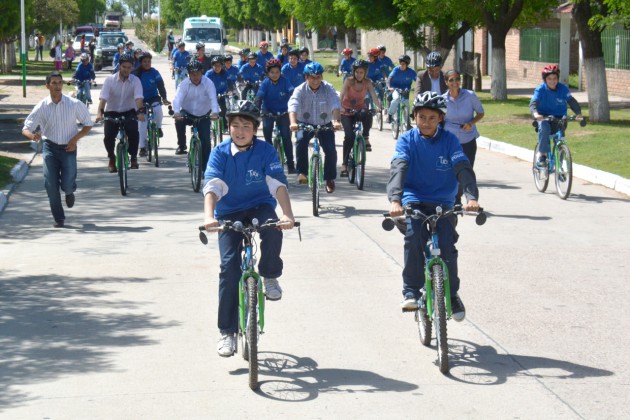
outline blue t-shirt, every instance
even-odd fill
[[[544,82],[536,88],[531,101],[538,101],[537,112],[542,115],[549,115],[561,117],[567,115],[567,100],[572,96],[567,86],[559,82],[555,90],[550,90]]]
[[[216,91],[217,95],[226,93],[229,86],[228,73],[222,70],[220,73],[213,72],[215,71],[211,69],[205,73],[205,77],[208,77],[214,84]]]
[[[257,54],[258,55],[257,60],[257,64],[259,64],[264,69],[267,62],[268,61],[274,58],[273,53],[269,52],[268,50],[266,54],[264,54],[260,51],[258,51]]]
[[[432,203],[453,206],[458,189],[458,183],[453,168],[459,162],[468,160],[464,153],[457,137],[453,134],[438,127],[436,134],[433,138],[428,139],[422,136],[417,128],[407,131],[398,139],[392,160],[399,159],[407,161],[408,169],[403,189],[402,204],[406,205],[410,203]]]
[[[232,156],[232,142],[230,137],[212,149],[204,176],[204,183],[212,179],[218,178],[227,184],[229,191],[216,203],[215,218],[220,219],[232,213],[249,209],[264,204],[268,204],[275,208],[277,204],[276,199],[270,193],[266,179],[267,175],[287,185],[287,181],[282,165],[279,161],[277,153],[272,145],[263,140],[255,139],[253,147],[244,152],[238,152]]]
[[[282,68],[281,72],[284,77],[286,77],[293,87],[297,87],[304,82],[304,64],[298,62],[295,68],[289,63],[285,64]]]
[[[349,59],[344,58],[341,60],[340,67],[342,72],[352,73],[352,64],[357,60],[353,57],[347,58]]]
[[[279,53],[276,55],[276,59],[280,61],[282,65],[283,65],[289,62],[288,59],[288,53],[284,55],[281,54],[283,53]]]
[[[281,75],[277,83],[275,85],[268,77],[263,81],[260,86],[256,96],[262,98],[262,110],[268,112],[275,113],[288,112],[288,102],[294,89],[288,79]]]
[[[75,71],[74,78],[80,81],[93,80],[95,79],[95,75],[92,63],[88,63],[87,65],[82,62],[80,62],[77,66]]]
[[[369,63],[368,68],[367,77],[373,82],[384,79],[384,76],[382,71],[382,67],[381,63],[377,60],[373,62]]]
[[[403,89],[410,89],[412,84],[416,79],[417,74],[414,70],[408,67],[405,71],[401,70],[400,66],[396,66],[389,75],[389,83],[390,87],[394,88]]]
[[[232,66],[228,69],[226,69],[228,81],[234,82],[237,80],[239,72],[239,68],[234,66]]]
[[[159,94],[157,86],[158,81],[163,80],[159,72],[155,68],[151,68],[147,71],[142,71],[139,77],[142,85],[143,91],[144,100],[145,102],[160,95]]]
[[[173,57],[174,67],[177,68],[186,67],[190,53],[187,51],[182,52],[178,50],[174,53]]]
[[[381,63],[381,67],[385,69],[385,73],[387,74],[392,71],[393,68],[395,67],[393,62],[392,61],[389,57],[385,56],[385,57],[381,59],[380,57],[376,60]]]
[[[252,83],[261,80],[265,75],[265,71],[263,67],[258,64],[252,66],[247,63],[240,68],[239,73],[245,81],[252,82]]]

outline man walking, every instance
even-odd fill
[[[62,75],[58,72],[51,72],[46,78],[46,86],[50,92],[50,96],[40,101],[34,108],[25,121],[22,134],[31,140],[44,142],[42,151],[45,185],[53,217],[55,221],[54,227],[60,228],[64,227],[65,216],[61,201],[60,188],[65,192],[65,200],[68,208],[72,208],[75,202],[75,197],[77,169],[77,142],[91,130],[93,124],[87,107],[81,102],[62,93],[63,87]],[[81,130],[77,129],[77,121],[84,125]],[[38,126],[42,131],[37,130]]]

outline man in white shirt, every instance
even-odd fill
[[[131,158],[130,169],[139,169],[137,158],[139,141],[138,120],[145,121],[143,103],[144,99],[143,90],[140,79],[131,73],[134,60],[132,56],[124,53],[119,60],[119,71],[105,79],[100,95],[96,122],[103,120],[103,116],[110,118],[125,117],[124,129],[128,139],[128,151]],[[104,142],[109,160],[108,168],[110,173],[116,173],[115,143],[118,127],[115,122],[106,120],[104,124]]]
[[[187,65],[187,69],[189,78],[182,81],[177,90],[173,105],[178,142],[178,146],[176,154],[187,154],[186,137],[186,125],[192,125],[191,118],[199,118],[211,113],[210,119],[218,119],[220,110],[217,99],[216,90],[213,82],[208,78],[203,76],[202,70],[203,66],[199,61],[193,58]],[[210,122],[207,118],[200,121],[198,125],[198,131],[202,149],[202,167],[205,168],[210,152]],[[182,112],[188,115],[182,115]]]
[[[43,146],[42,151],[45,185],[51,209],[55,222],[54,227],[59,228],[64,227],[65,215],[61,200],[60,187],[66,194],[65,200],[68,208],[74,207],[75,199],[74,193],[76,188],[77,164],[76,160],[77,152],[77,142],[90,131],[93,125],[87,107],[81,102],[62,93],[63,87],[62,75],[58,72],[51,72],[46,78],[46,86],[50,92],[50,96],[40,101],[34,108],[25,121],[22,133],[25,137],[38,142],[43,139]],[[77,120],[83,125],[80,131],[77,127]]]

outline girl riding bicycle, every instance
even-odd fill
[[[278,219],[275,209],[278,203],[283,213],[279,220],[286,223],[279,229],[291,229],[295,223],[287,187],[287,180],[273,146],[255,136],[260,120],[260,111],[250,101],[239,101],[236,109],[228,111],[227,115],[231,138],[214,148],[209,159],[204,178],[204,227],[208,229],[219,226],[221,220],[239,221],[250,224],[255,217],[262,224],[273,219]],[[235,335],[238,330],[238,285],[242,270],[241,266],[242,234],[234,231],[224,231],[217,234],[221,259],[219,290],[218,325],[220,335],[217,350],[221,357],[231,357],[235,351]],[[278,229],[267,229],[260,232],[261,256],[258,268],[263,280],[267,300],[280,300],[283,294],[277,279],[282,275],[283,262],[280,256],[283,234]]]
[[[354,125],[357,118],[362,118],[363,126],[363,135],[365,140],[367,152],[372,150],[369,140],[369,131],[372,125],[372,114],[360,111],[369,109],[370,101],[366,99],[368,92],[378,111],[381,107],[381,103],[370,80],[366,78],[368,62],[359,58],[352,65],[352,77],[346,79],[340,96],[341,106],[341,121],[344,131],[343,155],[341,177],[348,177],[347,163],[349,154],[353,146],[355,140]]]

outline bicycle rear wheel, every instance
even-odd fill
[[[539,154],[539,145],[537,144],[534,151],[532,171],[536,187],[539,192],[545,192],[548,186],[549,178],[547,173],[547,178],[541,178],[539,169],[537,165],[538,158]]]
[[[415,313],[415,320],[418,324],[418,328],[420,340],[423,345],[429,347],[431,342],[432,326],[431,321],[427,313],[426,296],[423,296],[420,303],[420,307],[418,309]]]
[[[570,151],[566,144],[562,144],[558,146],[557,159],[555,166],[555,179],[557,192],[561,199],[566,199],[570,194],[572,183],[572,159]]]
[[[192,187],[194,192],[198,192],[200,187],[201,181],[201,156],[200,143],[196,138],[196,141],[192,142],[191,149],[191,163],[192,165],[190,175],[191,173],[191,181]]]
[[[442,373],[447,373],[449,369],[448,364],[448,354],[447,331],[446,323],[447,319],[445,299],[444,280],[444,273],[441,265],[435,264],[431,269],[432,283],[433,283],[435,298],[433,302],[434,308],[434,323],[437,343],[438,361],[439,368]]]
[[[355,159],[356,183],[357,189],[363,190],[364,184],[365,167],[366,153],[366,148],[364,139],[362,136],[356,138],[356,149],[358,153]]]
[[[257,280],[253,277],[249,277],[247,280],[247,295],[248,307],[246,331],[247,341],[247,349],[249,365],[249,387],[254,391],[258,386],[258,363],[257,350],[258,328],[257,305],[258,295],[257,291],[258,285]]]
[[[126,196],[127,192],[127,164],[126,166],[127,159],[126,155],[127,151],[122,142],[118,142],[116,149],[116,161],[120,187],[121,195]]]
[[[320,163],[319,156],[312,156],[311,161],[311,185],[312,201],[312,205],[313,215],[317,217],[319,213],[320,173]]]

